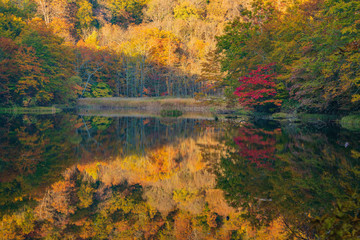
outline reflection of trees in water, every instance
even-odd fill
[[[169,119],[125,117],[114,118],[100,117],[82,117],[84,124],[76,131],[82,136],[82,140],[78,150],[79,156],[81,158],[91,157],[93,159],[111,159],[115,157],[119,157],[132,154],[145,155],[147,149],[155,148],[163,145],[169,143],[185,138],[198,135],[200,133],[201,121],[193,119]]]
[[[144,155],[146,150],[152,148],[190,136],[194,136],[199,133],[200,122],[196,120],[177,119],[167,122],[167,126],[163,124],[160,119],[138,118],[113,118],[100,117],[80,118],[70,115],[60,114],[55,116],[44,116],[24,115],[13,117],[9,115],[1,115],[0,120],[0,194],[1,210],[5,211],[10,208],[16,208],[32,197],[36,197],[45,187],[57,180],[65,169],[75,163],[77,158],[83,161],[106,160],[114,157],[132,154]]]
[[[275,145],[276,141],[275,136],[281,134],[281,129],[276,129],[272,131],[267,131],[263,129],[253,127],[252,124],[247,124],[240,128],[238,136],[234,138],[234,142],[238,145],[239,151],[239,155],[258,167],[268,168],[270,169],[275,159]]]
[[[66,115],[57,116],[56,118],[52,116],[35,116],[25,115],[13,117],[3,114],[0,118],[1,123],[0,132],[0,174],[1,178],[0,183],[0,196],[1,210],[5,210],[22,204],[38,193],[37,189],[45,186],[59,179],[62,171],[72,163],[74,162],[74,155],[73,146],[77,144],[74,135],[75,129],[72,123],[76,118]]]
[[[77,157],[102,160],[109,156],[124,156],[113,162],[78,165],[81,172],[75,171],[65,173],[64,179],[53,184],[35,212],[27,208],[3,219],[0,228],[1,233],[32,237],[39,236],[96,238],[140,236],[144,238],[182,238],[185,231],[194,236],[215,236],[219,239],[248,236],[274,236],[270,229],[277,229],[277,235],[286,226],[288,238],[313,238],[316,232],[323,238],[334,239],[345,239],[359,232],[358,214],[359,204],[359,165],[356,158],[358,150],[359,136],[332,128],[319,130],[310,126],[267,124],[222,123],[223,127],[219,127],[219,123],[180,119],[166,120],[143,118],[76,118],[62,115],[62,117],[26,117],[13,120],[6,119],[1,132],[1,170],[14,171],[14,177],[2,180],[1,193],[10,192],[14,195],[0,195],[7,206],[16,197],[26,195],[36,184],[48,177],[51,184],[62,172],[61,167],[68,166],[76,148]],[[38,163],[30,168],[24,168],[19,153],[27,152]],[[218,187],[224,191],[230,207],[226,205],[220,190],[215,189],[215,177],[216,173]],[[19,144],[17,151],[9,150],[13,144]],[[252,226],[258,226],[259,230],[252,230]],[[236,211],[239,206],[244,211]],[[151,154],[140,155],[145,151]],[[214,140],[214,135],[221,141]],[[208,129],[212,134],[206,135]],[[134,158],[128,156],[137,154]]]
[[[66,171],[63,179],[52,185],[45,196],[34,209],[27,208],[10,215],[5,215],[0,224],[0,234],[7,236],[40,238],[83,239],[194,239],[260,239],[269,236],[279,239],[284,236],[282,223],[276,220],[270,226],[257,231],[250,226],[248,220],[241,216],[241,212],[227,205],[221,190],[215,189],[216,181],[216,176],[210,172],[201,152],[204,147],[215,146],[217,142],[214,136],[219,136],[219,131],[213,128],[209,128],[197,137],[190,137],[178,142],[169,143],[165,146],[149,150],[148,156],[126,157],[104,163],[88,164],[79,165]]]
[[[342,132],[332,126],[328,129],[316,129],[311,126],[295,127],[283,126],[280,132],[275,125],[272,129],[265,125],[260,127],[252,124],[245,124],[236,127],[228,125],[226,142],[227,150],[219,165],[214,165],[218,178],[218,186],[225,191],[228,201],[234,206],[240,206],[247,210],[246,217],[252,221],[255,226],[263,226],[280,216],[288,227],[291,236],[299,238],[314,237],[315,233],[341,238],[348,234],[347,238],[353,229],[357,229],[351,234],[359,234],[359,223],[355,222],[359,206],[359,184],[360,180],[358,160],[353,158],[352,152],[357,151],[359,140],[358,136]],[[338,206],[345,202],[347,206],[342,208],[346,210],[340,214]],[[346,140],[354,149],[347,148],[341,143]]]
[[[218,239],[230,239],[233,231],[240,229],[237,225],[242,224],[242,220],[238,219],[234,209],[227,207],[220,191],[213,189],[215,182],[215,176],[208,172],[200,154],[197,143],[206,143],[212,139],[213,133],[210,129],[199,137],[191,137],[178,142],[169,143],[165,146],[149,150],[149,156],[137,157],[133,163],[131,159],[124,158],[105,163],[82,165],[77,168],[72,168],[64,173],[64,178],[51,186],[45,196],[34,210],[29,209],[6,216],[0,224],[0,232],[6,236],[38,238],[42,237],[66,239],[131,239],[135,238],[148,239],[204,239],[211,235]],[[22,221],[24,215],[29,216]],[[231,214],[231,218],[225,218]]]

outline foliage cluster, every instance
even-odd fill
[[[238,85],[237,80],[246,76],[260,65],[266,65],[272,63],[276,63],[275,73],[278,75],[275,80],[277,90],[286,90],[285,95],[277,97],[286,100],[287,111],[297,110],[311,112],[336,112],[355,111],[359,109],[358,93],[359,89],[359,58],[360,54],[359,41],[360,17],[358,13],[360,9],[359,1],[315,0],[293,1],[294,0],[278,1],[257,0],[252,2],[252,7],[242,10],[242,16],[232,21],[226,26],[224,35],[218,37],[217,52],[220,56],[222,71],[228,72],[223,84],[227,86],[229,98]],[[246,94],[252,88],[243,90]]]
[[[281,101],[284,111],[333,112],[357,111],[359,107],[359,16],[358,12],[360,7],[358,1],[312,0],[297,1],[293,0],[278,1],[258,0],[241,1],[217,0],[213,1],[199,0],[178,1],[144,0],[68,0],[22,0],[16,1],[0,0],[1,53],[0,66],[0,99],[2,105],[47,105],[55,103],[70,103],[79,97],[124,96],[128,97],[157,96],[185,96],[226,94],[230,103],[236,100],[234,93],[247,96],[247,101],[240,96],[242,105],[254,105],[253,99],[259,106],[264,98],[278,106]],[[263,68],[274,62],[271,79],[272,87],[249,85],[247,77],[255,71]],[[277,110],[274,106],[260,110]],[[238,91],[240,78],[243,90]],[[259,92],[254,96],[248,93],[255,91]]]
[[[209,86],[200,81],[201,65],[206,53],[215,47],[215,35],[221,33],[225,18],[232,18],[240,13],[236,11],[227,11],[240,2],[232,3],[219,1],[209,2],[204,0],[183,2],[174,0],[168,2],[155,0],[99,0],[95,1],[85,0],[22,0],[16,1],[0,0],[1,15],[0,33],[2,37],[0,41],[1,58],[0,63],[0,99],[2,105],[16,105],[27,106],[71,103],[79,97],[125,96],[129,97],[150,96],[193,96],[197,92],[202,91]],[[218,7],[220,12],[214,11]]]

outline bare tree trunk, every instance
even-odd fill
[[[102,69],[102,66],[98,67],[95,71],[91,73],[87,73],[88,75],[88,77],[83,91],[80,97],[80,98],[83,97],[83,96],[85,92],[89,82],[91,78],[98,70]]]
[[[39,4],[39,8],[44,18],[44,20],[47,26],[50,22],[50,2],[47,0],[37,0],[38,4]]]
[[[130,76],[129,71],[129,61],[127,57],[126,59],[126,96],[129,97],[129,80],[130,82],[129,74]]]
[[[143,94],[144,87],[145,73],[146,75],[145,70],[145,61],[146,57],[144,54],[142,57],[140,67],[141,65],[141,72],[140,81],[141,79],[140,88],[141,88],[140,91],[140,95],[142,98]]]

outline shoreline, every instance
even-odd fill
[[[50,107],[18,107],[0,108],[0,114],[54,114],[62,112],[62,109],[54,106]]]
[[[226,108],[225,104],[221,105],[214,105],[210,104],[205,101],[197,100],[193,98],[152,98],[148,97],[138,98],[126,98],[113,97],[109,98],[84,98],[78,99],[77,103],[77,107],[81,109],[111,109],[140,110],[153,111],[151,112],[158,113],[164,110],[179,110],[183,112],[214,112],[217,110],[222,110],[230,108]]]

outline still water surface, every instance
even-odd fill
[[[2,221],[0,225],[0,239],[269,239],[355,239],[359,236],[360,150],[360,132],[343,129],[334,122],[315,120],[298,123],[257,120],[216,121],[192,118],[179,118],[78,116],[73,114],[0,116],[0,214]]]

